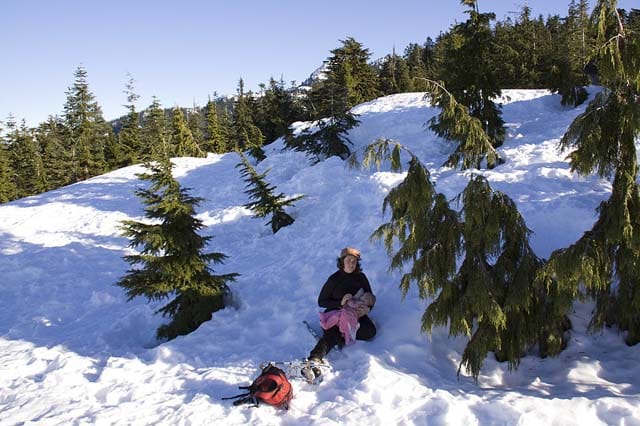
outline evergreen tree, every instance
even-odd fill
[[[463,206],[459,214],[451,209],[444,195],[436,192],[427,170],[411,152],[406,178],[385,197],[383,211],[390,207],[392,219],[372,233],[372,239],[383,240],[391,259],[390,269],[406,270],[405,265],[411,267],[401,278],[400,287],[405,296],[413,281],[417,285],[420,298],[433,299],[422,316],[422,331],[430,332],[434,326],[449,326],[450,336],[467,335],[470,339],[464,351],[460,367],[464,366],[477,379],[482,364],[488,352],[494,352],[499,360],[508,361],[511,368],[517,367],[526,349],[538,340],[541,321],[534,278],[541,264],[528,243],[530,233],[512,200],[504,194],[492,190],[484,178],[479,176],[473,177],[461,196]],[[390,158],[393,170],[400,169],[400,144],[385,139],[367,147],[364,165]],[[461,253],[464,257],[459,267],[457,266]]]
[[[143,142],[141,158],[146,161],[166,159],[170,158],[172,154],[167,127],[165,114],[158,99],[154,96],[151,104],[145,112],[142,128],[142,140]]]
[[[187,124],[193,138],[195,144],[198,148],[201,153],[200,156],[206,156],[206,151],[203,147],[204,141],[203,127],[202,124],[203,122],[199,107],[194,103],[194,104],[191,110],[187,112]]]
[[[333,76],[333,83],[323,87],[331,92],[323,92],[329,96],[324,101],[329,112],[329,116],[316,122],[314,127],[309,128],[297,135],[292,135],[287,138],[285,143],[288,148],[304,152],[318,161],[333,156],[337,156],[344,160],[348,158],[351,153],[349,146],[351,142],[347,136],[348,131],[360,124],[349,108],[347,79],[349,74],[348,70],[349,64],[345,61],[342,65],[344,72],[336,72]]]
[[[374,99],[380,95],[376,73],[372,66],[368,62],[371,53],[354,39],[350,37],[345,40],[341,40],[342,46],[331,51],[332,55],[327,61],[326,79],[317,82],[309,95],[315,111],[314,118],[321,118],[345,112],[335,110],[336,97],[342,97],[339,102],[344,104],[343,110],[349,109],[356,105]]]
[[[595,297],[596,305],[590,325],[594,330],[606,325],[616,325],[627,332],[626,341],[629,346],[640,342],[640,189],[638,183],[638,163],[636,141],[640,133],[640,110],[636,104],[640,94],[640,34],[624,22],[614,0],[599,0],[592,15],[597,29],[597,49],[595,54],[603,89],[590,103],[583,114],[576,118],[561,141],[561,148],[571,150],[570,157],[572,170],[584,175],[596,172],[602,177],[613,178],[611,197],[599,206],[599,217],[591,229],[570,247],[554,251],[539,278],[546,285],[555,288],[559,308],[570,309],[572,298],[590,296]],[[559,352],[562,348],[554,346],[549,349],[551,354]]]
[[[495,56],[495,47],[490,22],[495,19],[494,13],[486,13],[482,14],[477,11],[477,2],[472,0],[466,0],[462,2],[469,8],[466,12],[470,16],[466,22],[456,25],[451,29],[449,34],[439,38],[440,49],[438,49],[438,79],[445,82],[446,87],[460,103],[468,108],[472,116],[478,118],[482,124],[484,130],[494,147],[499,147],[504,142],[505,132],[500,107],[492,101],[501,94],[497,81],[496,68],[492,61]],[[442,136],[446,134],[446,124],[442,126],[436,122],[431,127],[435,132]]]
[[[71,182],[70,169],[70,158],[64,147],[64,125],[58,117],[54,116],[50,116],[46,122],[40,124],[36,131],[36,139],[40,152],[46,176],[47,187],[46,190],[50,190],[58,188]]]
[[[273,193],[277,188],[268,183],[265,179],[270,169],[260,175],[251,164],[243,153],[239,152],[241,162],[236,165],[246,183],[246,188],[245,192],[253,201],[243,205],[252,211],[257,218],[262,218],[271,215],[271,219],[266,224],[270,225],[274,234],[283,227],[291,225],[294,221],[292,217],[284,211],[286,207],[293,206],[295,202],[305,197],[299,196],[287,198],[283,193],[276,195]]]
[[[145,204],[145,215],[153,224],[125,220],[123,227],[124,235],[131,239],[130,248],[141,248],[140,254],[124,256],[129,265],[140,265],[144,267],[131,269],[115,284],[125,289],[129,300],[141,295],[150,300],[164,300],[174,298],[156,312],[171,318],[171,322],[160,327],[157,331],[157,337],[170,339],[189,333],[211,318],[212,313],[225,307],[224,296],[229,293],[228,282],[235,281],[237,274],[212,275],[209,263],[221,264],[227,257],[221,253],[204,253],[203,250],[212,237],[202,237],[197,232],[205,226],[195,215],[195,209],[203,199],[190,196],[171,175],[172,166],[169,160],[147,165],[149,172],[138,177],[151,183],[148,189],[138,189],[137,194]]]
[[[431,119],[428,127],[446,139],[458,142],[458,146],[445,163],[445,166],[456,167],[460,164],[462,169],[467,169],[472,167],[480,168],[484,160],[488,168],[492,168],[500,161],[499,157],[489,138],[485,132],[482,124],[478,118],[472,117],[468,109],[457,101],[453,95],[446,90],[442,83],[426,80],[428,95],[433,105],[440,107],[441,111],[438,116]]]
[[[64,108],[65,137],[66,149],[71,155],[71,173],[73,181],[80,181],[104,172],[107,167],[105,156],[105,149],[110,143],[113,136],[111,128],[103,119],[101,110],[88,86],[86,70],[81,65],[76,69],[74,85],[67,92],[67,98]]]
[[[209,152],[221,154],[227,152],[231,149],[226,132],[219,116],[215,100],[209,99],[205,108],[205,120],[206,124],[205,128],[203,149]]]
[[[411,43],[405,48],[403,57],[407,66],[411,83],[412,90],[419,91],[424,91],[425,87],[422,80],[430,76],[428,63],[425,63],[425,58],[430,57],[433,65],[434,44],[429,37],[424,47],[416,43]],[[429,55],[424,51],[427,49],[427,45],[430,50]]]
[[[14,174],[9,157],[7,145],[4,139],[0,139],[0,203],[4,203],[17,198],[17,192],[14,180]],[[0,130],[0,136],[2,133],[0,128]]]
[[[562,95],[561,101],[562,105],[570,105],[577,106],[583,103],[589,97],[585,87],[588,83],[587,76],[584,71],[589,53],[592,47],[591,33],[589,29],[588,8],[588,0],[570,1],[568,16],[560,34],[555,53],[551,71],[550,89]]]
[[[260,113],[256,119],[256,124],[261,130],[265,138],[265,144],[268,144],[283,136],[287,135],[289,131],[289,124],[295,121],[299,118],[300,114],[295,104],[291,91],[286,89],[283,80],[277,81],[271,78],[269,84],[258,99],[258,110]]]
[[[248,98],[244,92],[244,82],[240,78],[237,97],[234,107],[232,128],[233,132],[235,151],[243,151],[247,150],[256,160],[261,161],[266,157],[262,148],[264,141],[264,137],[259,128],[254,123]]]
[[[31,130],[27,128],[26,124],[23,120],[21,127],[15,130],[9,150],[12,167],[14,171],[14,181],[20,198],[38,194],[45,191],[47,188],[46,176],[42,160]]]
[[[206,155],[195,142],[192,134],[188,126],[182,109],[177,106],[173,109],[171,127],[172,135],[171,139],[172,155],[180,157],[190,156],[195,157],[201,157]]]
[[[127,83],[125,93],[127,97],[127,104],[128,114],[124,117],[122,127],[118,135],[119,142],[122,152],[121,151],[120,167],[139,163],[142,159],[142,134],[140,122],[140,115],[136,110],[135,102],[139,99],[139,95],[135,93],[134,86],[134,79],[130,77]]]
[[[404,59],[396,55],[394,50],[394,53],[386,56],[382,64],[379,78],[381,91],[385,95],[407,92],[411,91],[413,86],[411,80],[409,70]]]

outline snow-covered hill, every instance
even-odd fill
[[[0,424],[70,425],[75,424],[307,425],[312,424],[547,425],[640,424],[640,347],[627,347],[615,329],[587,335],[590,305],[577,304],[572,317],[574,328],[568,349],[555,359],[524,358],[515,372],[487,357],[478,384],[465,375],[455,377],[465,340],[448,338],[446,329],[436,329],[431,337],[420,333],[420,318],[427,304],[413,288],[403,301],[398,286],[400,273],[387,273],[388,261],[383,246],[369,241],[370,233],[386,221],[381,208],[384,195],[404,177],[400,172],[349,169],[336,157],[312,166],[303,154],[283,151],[280,141],[267,147],[268,158],[258,166],[259,172],[272,168],[266,179],[287,195],[306,194],[290,212],[297,221],[273,235],[263,220],[252,218],[243,205],[247,201],[235,154],[175,159],[175,174],[192,195],[206,198],[198,212],[207,227],[204,234],[215,236],[209,247],[230,257],[215,273],[241,272],[233,287],[235,307],[220,311],[193,333],[159,345],[153,335],[163,320],[152,312],[160,306],[139,298],[127,303],[123,290],[113,285],[129,266],[122,259],[129,241],[119,235],[120,220],[142,218],[142,205],[132,192],[142,183],[134,176],[143,169],[135,165],[51,192],[0,206]],[[583,110],[560,107],[559,98],[544,91],[506,91],[503,101],[508,138],[501,151],[507,162],[492,171],[482,171],[493,187],[512,196],[533,232],[532,245],[541,258],[575,240],[594,223],[596,206],[609,195],[610,183],[596,178],[573,175],[557,143],[573,118]],[[333,358],[334,370],[318,388],[295,380],[292,408],[286,412],[267,407],[235,407],[219,398],[237,393],[237,386],[251,383],[262,361],[304,358],[314,343],[300,320],[317,321],[316,295],[327,277],[335,270],[335,257],[348,244],[363,251],[363,267],[379,300],[371,315],[379,330],[373,342],[358,342]],[[438,190],[452,198],[464,188],[470,173],[440,167],[453,147],[424,129],[426,121],[436,113],[418,92],[385,97],[354,108],[362,124],[349,135],[357,150],[379,137],[392,138],[409,147],[430,169]]]

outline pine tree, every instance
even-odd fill
[[[36,131],[35,137],[40,151],[44,169],[46,174],[47,190],[55,189],[72,182],[69,171],[71,170],[69,153],[65,151],[64,144],[64,125],[58,117],[54,116],[50,116],[46,122],[40,124]]]
[[[299,119],[300,114],[297,110],[291,91],[286,89],[283,80],[277,81],[271,78],[269,84],[258,99],[258,109],[260,113],[256,120],[256,124],[261,130],[265,138],[265,144],[268,144],[283,136],[287,135],[289,131],[289,124]]]
[[[555,287],[559,307],[568,309],[573,298],[590,296],[595,299],[596,305],[590,325],[594,330],[606,325],[616,325],[627,332],[626,341],[629,346],[640,342],[640,188],[638,184],[638,163],[636,141],[640,133],[640,114],[637,102],[640,95],[640,34],[624,21],[613,0],[599,0],[592,15],[597,29],[597,48],[595,56],[603,89],[590,103],[583,114],[576,118],[561,141],[561,148],[572,151],[569,155],[572,170],[584,175],[595,172],[602,177],[613,178],[611,197],[599,206],[599,217],[591,229],[570,247],[554,251],[539,278],[547,285]],[[559,352],[561,348],[553,346],[550,354]]]
[[[297,135],[288,137],[285,142],[287,147],[295,150],[305,152],[317,162],[336,155],[345,161],[351,154],[351,142],[347,135],[350,129],[359,126],[359,121],[349,108],[348,93],[348,83],[342,79],[346,80],[349,74],[348,70],[349,64],[345,62],[342,65],[344,69],[343,72],[335,72],[333,78],[333,83],[324,87],[323,92],[326,97],[324,101],[328,110],[329,116],[316,122],[314,127],[309,128]]]
[[[14,172],[11,166],[7,146],[4,138],[0,140],[0,203],[4,203],[17,198],[17,192],[14,180]],[[0,135],[2,135],[2,130],[0,127]]]
[[[15,184],[20,198],[38,194],[45,191],[47,188],[46,176],[41,156],[35,141],[31,130],[27,128],[26,123],[23,121],[19,129],[15,129],[13,137],[13,141],[9,148],[9,152],[12,165],[15,175]]]
[[[551,70],[550,89],[555,92],[561,94],[561,105],[568,105],[577,106],[583,103],[589,97],[585,87],[588,83],[587,76],[584,71],[587,61],[587,57],[592,48],[592,37],[589,29],[588,4],[587,0],[571,0],[569,7],[568,16],[557,41]]]
[[[221,154],[227,152],[231,149],[226,132],[220,119],[215,101],[210,98],[205,107],[205,120],[206,124],[205,128],[203,149],[209,152]]]
[[[232,127],[235,149],[237,151],[243,151],[248,150],[251,155],[258,161],[262,161],[265,157],[262,147],[264,143],[264,137],[260,130],[254,123],[248,97],[244,92],[244,82],[240,78],[237,94],[237,98],[234,106]]]
[[[253,201],[243,205],[251,210],[257,218],[263,218],[271,215],[271,218],[266,225],[270,225],[274,234],[278,232],[281,228],[291,225],[295,220],[283,210],[287,207],[293,206],[295,202],[305,197],[303,196],[287,197],[282,193],[275,195],[276,187],[268,183],[265,179],[270,169],[260,175],[251,164],[243,153],[239,152],[241,162],[235,166],[240,169],[240,173],[246,183],[246,188],[245,192]]]
[[[372,66],[368,62],[371,54],[362,44],[350,37],[345,40],[341,40],[342,46],[331,51],[332,56],[327,59],[327,69],[325,73],[326,79],[318,82],[313,87],[310,96],[315,111],[314,118],[321,118],[345,112],[335,109],[335,96],[341,97],[340,103],[344,103],[344,111],[362,103],[374,99],[380,95],[376,73]]]
[[[86,70],[81,65],[76,69],[74,85],[67,92],[67,98],[64,108],[65,140],[65,148],[71,155],[72,181],[80,181],[104,172],[107,168],[105,156],[105,149],[113,137],[112,130],[103,119],[101,110],[88,86]]]
[[[430,80],[425,80],[427,91],[433,105],[438,106],[441,110],[438,116],[431,119],[429,127],[445,139],[458,142],[458,146],[445,163],[446,166],[453,167],[460,165],[462,169],[479,168],[485,160],[487,167],[492,168],[501,161],[489,138],[485,132],[481,121],[477,118],[472,116],[466,106],[460,104],[452,94],[447,91],[442,82],[434,82]]]
[[[128,113],[123,120],[123,125],[118,134],[119,144],[122,150],[120,162],[120,167],[139,163],[142,159],[142,138],[140,120],[140,115],[136,110],[135,102],[139,99],[139,95],[135,93],[134,86],[134,80],[131,76],[127,83],[125,91],[127,98],[127,105]]]
[[[180,157],[190,156],[195,157],[201,157],[206,155],[195,142],[192,134],[188,126],[182,109],[176,106],[173,110],[172,116],[171,127],[172,134],[171,141],[172,155]]]
[[[393,53],[385,58],[381,66],[379,78],[381,91],[385,95],[407,92],[411,91],[413,86],[411,82],[411,78],[409,73],[409,69],[404,59],[395,54],[395,48]]]
[[[152,103],[145,112],[142,128],[142,139],[143,143],[141,157],[145,161],[168,159],[172,154],[167,127],[165,114],[158,99],[154,96],[152,99]]]
[[[199,107],[194,103],[194,104],[191,110],[187,111],[187,125],[191,133],[195,145],[201,153],[200,156],[206,156],[206,151],[203,147],[204,141],[203,126],[203,122]]]
[[[228,257],[218,252],[204,254],[203,250],[212,237],[202,237],[197,232],[205,226],[195,215],[195,209],[203,199],[190,196],[171,175],[172,166],[169,160],[147,165],[149,172],[138,177],[151,183],[148,189],[138,189],[137,194],[145,204],[145,215],[152,223],[125,221],[123,225],[123,234],[131,239],[130,248],[141,248],[140,254],[124,256],[129,265],[139,265],[143,268],[132,268],[115,284],[125,289],[129,300],[142,295],[150,301],[174,298],[156,312],[171,318],[171,322],[160,327],[157,331],[158,338],[172,338],[190,333],[211,318],[212,313],[225,307],[224,298],[229,291],[228,282],[236,281],[237,274],[212,275],[209,263],[221,264]]]
[[[469,9],[465,12],[470,15],[468,21],[454,26],[448,34],[439,38],[437,77],[444,82],[447,88],[460,103],[468,108],[472,116],[479,119],[492,145],[496,148],[503,144],[505,133],[500,107],[492,101],[501,94],[497,81],[496,68],[492,61],[495,56],[495,47],[490,22],[496,18],[493,13],[478,13],[476,1],[469,0],[463,2]],[[446,126],[442,127],[437,121],[430,126],[437,133],[442,136],[447,133]]]

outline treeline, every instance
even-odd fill
[[[531,17],[531,8],[524,6],[517,17],[496,21],[493,13],[481,13],[474,2],[469,20],[422,44],[411,43],[400,56],[395,51],[374,62],[368,49],[351,37],[341,41],[341,46],[332,51],[322,77],[305,89],[271,79],[268,84],[261,84],[258,92],[246,91],[241,79],[234,97],[212,96],[205,106],[164,108],[156,98],[143,111],[137,111],[135,104],[139,97],[135,92],[133,78],[125,87],[128,114],[111,123],[104,119],[100,106],[89,88],[87,72],[82,66],[76,70],[74,83],[68,90],[63,112],[32,129],[9,116],[0,128],[3,134],[0,152],[0,203],[50,190],[128,165],[169,156],[205,156],[207,152],[222,153],[237,150],[247,151],[257,160],[263,159],[262,147],[283,136],[289,148],[304,150],[319,159],[327,155],[338,155],[344,158],[349,155],[347,132],[359,123],[348,111],[351,107],[378,97],[395,93],[426,90],[429,80],[442,81],[453,94],[472,110],[472,114],[484,121],[496,147],[501,143],[499,110],[487,101],[505,88],[548,88],[561,94],[563,104],[577,105],[587,97],[584,87],[589,81],[585,69],[593,71],[596,65],[587,61],[595,42],[595,32],[590,23],[587,0],[571,0],[567,16]],[[289,126],[293,121],[319,120],[317,128],[302,135],[291,135]],[[483,99],[464,99],[467,87],[483,87]],[[637,11],[632,11],[628,20],[634,25],[637,21]],[[466,43],[472,33],[474,42]]]

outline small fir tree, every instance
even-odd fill
[[[213,275],[208,263],[221,264],[228,257],[221,253],[204,253],[203,250],[212,237],[202,237],[197,232],[205,226],[195,215],[195,208],[203,199],[190,196],[171,175],[172,165],[169,160],[147,165],[149,173],[140,174],[140,178],[150,182],[149,189],[139,189],[136,193],[145,203],[145,215],[152,223],[125,221],[123,225],[123,234],[131,240],[129,247],[140,248],[140,254],[124,256],[125,260],[132,265],[142,265],[142,268],[132,268],[115,284],[125,289],[129,300],[143,295],[150,301],[174,298],[156,312],[171,318],[170,323],[161,326],[157,331],[158,338],[172,339],[180,335],[188,334],[210,319],[213,312],[225,307],[224,298],[229,291],[228,283],[234,281],[238,274]]]
[[[128,111],[127,115],[124,117],[122,127],[118,133],[119,145],[121,149],[120,162],[121,167],[128,165],[139,163],[142,159],[142,138],[140,120],[140,115],[136,110],[135,102],[139,99],[139,95],[135,93],[134,86],[134,80],[131,76],[126,85],[125,93],[127,97],[127,104],[125,105]]]
[[[206,156],[206,151],[203,147],[204,142],[203,125],[203,121],[200,108],[194,102],[193,107],[187,111],[187,124],[193,138],[195,146],[197,146],[200,152],[200,156]]]
[[[247,150],[256,160],[261,161],[266,158],[262,147],[264,143],[264,137],[261,131],[254,123],[249,100],[247,95],[244,91],[244,82],[240,78],[237,98],[234,105],[233,116],[233,122],[232,126],[236,151],[243,151]]]
[[[7,146],[4,139],[0,139],[0,203],[4,203],[17,198],[17,192],[14,180],[14,172],[11,166]],[[0,130],[0,136],[2,133]]]
[[[71,182],[71,178],[69,173],[70,167],[70,161],[68,153],[64,148],[64,126],[60,119],[55,116],[50,116],[46,122],[40,124],[36,131],[35,137],[41,154],[44,169],[46,174],[47,190],[58,188]]]
[[[252,211],[257,218],[262,218],[271,215],[271,218],[266,225],[270,225],[274,234],[284,227],[292,224],[295,220],[283,210],[287,207],[293,206],[295,202],[305,197],[303,196],[287,197],[282,193],[275,195],[276,187],[268,183],[265,179],[270,169],[260,175],[251,164],[243,153],[239,152],[241,162],[235,166],[240,169],[240,173],[246,183],[246,188],[245,192],[253,201],[243,205]]]
[[[31,130],[27,128],[26,123],[23,121],[19,129],[14,130],[13,141],[9,151],[13,169],[15,174],[15,182],[18,192],[18,197],[24,197],[38,194],[45,191],[47,188],[46,176],[42,159]]]
[[[205,129],[203,150],[210,152],[220,154],[227,152],[230,150],[229,142],[224,128],[220,120],[215,100],[209,99],[205,107]]]
[[[171,127],[172,132],[171,137],[172,155],[180,157],[190,156],[193,157],[201,157],[206,156],[206,153],[197,145],[189,128],[182,109],[176,106],[173,110],[172,116]]]
[[[105,149],[111,142],[113,138],[113,133],[111,128],[104,120],[101,109],[89,88],[86,70],[80,65],[76,70],[74,84],[67,92],[67,99],[64,107],[65,143],[66,150],[70,153],[72,181],[80,181],[105,172],[107,168]]]
[[[164,112],[158,99],[154,96],[152,99],[152,103],[145,112],[142,128],[142,140],[143,142],[141,158],[145,161],[168,159],[172,154],[167,127],[165,112]]]

